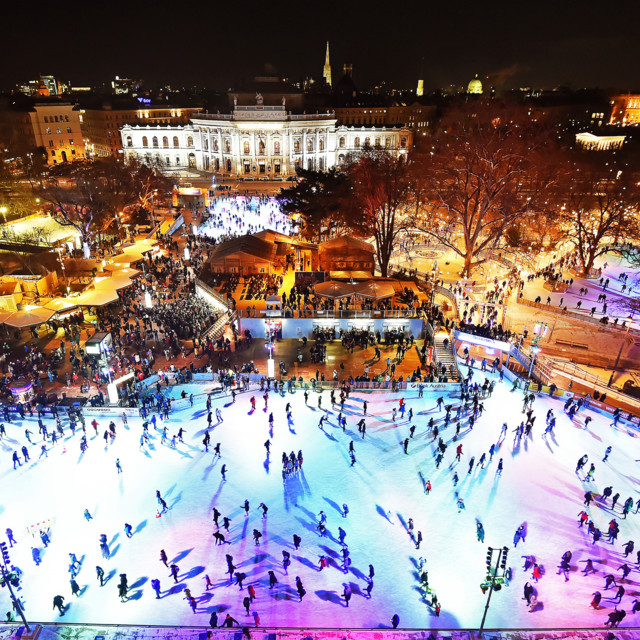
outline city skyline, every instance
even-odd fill
[[[377,11],[359,1],[346,6],[331,1],[317,7],[282,14],[256,3],[240,11],[233,6],[200,6],[180,13],[184,20],[176,19],[176,8],[160,2],[152,7],[111,4],[109,13],[100,5],[83,6],[73,1],[67,5],[62,26],[56,6],[37,2],[35,20],[32,7],[12,6],[13,27],[5,35],[6,50],[18,52],[0,71],[0,86],[6,90],[27,79],[49,73],[76,86],[102,85],[117,75],[144,79],[148,86],[173,85],[177,87],[197,86],[223,90],[265,72],[282,75],[295,82],[307,76],[322,79],[326,41],[330,42],[334,84],[341,77],[343,64],[353,64],[355,85],[365,89],[383,82],[395,88],[413,88],[421,74],[427,91],[443,87],[465,85],[477,72],[482,80],[502,90],[526,86],[549,88],[556,86],[615,88],[624,92],[640,88],[640,70],[625,62],[633,58],[633,26],[640,17],[640,7],[631,4],[617,15],[603,14],[594,2],[583,3],[580,12],[542,0],[521,15],[502,1],[490,9],[477,5],[452,5],[424,6],[414,2],[404,3],[399,10]],[[89,56],[81,43],[86,39],[92,43]],[[207,25],[203,34],[191,27]]]

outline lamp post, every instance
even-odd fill
[[[2,213],[5,224],[6,223],[7,219],[6,215],[8,211],[8,210],[6,206],[2,206],[1,208],[0,206],[0,213]]]
[[[0,566],[1,575],[5,585],[7,586],[10,594],[10,598],[14,607],[18,612],[25,626],[26,631],[30,634],[31,630],[28,622],[25,617],[22,605],[18,599],[16,598],[11,585],[11,577],[6,565],[10,564],[9,552],[5,542],[0,543],[0,547],[3,562]]]
[[[542,349],[539,348],[541,347],[533,346],[531,348],[531,361],[529,369],[528,376],[530,378],[532,374],[532,372],[536,358],[538,352]]]

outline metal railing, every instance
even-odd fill
[[[240,309],[236,311],[238,317],[243,318],[266,318],[335,319],[346,318],[355,319],[359,318],[364,319],[388,319],[392,318],[413,319],[419,319],[421,316],[416,309],[384,310],[364,310],[360,309],[324,310],[315,310],[311,309],[303,310],[266,310],[256,309],[255,311],[246,309]]]
[[[516,297],[517,303],[527,306],[540,309],[547,312],[583,321],[597,326],[600,331],[614,331],[628,333],[636,336],[640,336],[640,330],[610,323],[606,324],[602,323],[599,319],[589,316],[589,315],[563,309],[556,306],[540,303],[523,298]]]

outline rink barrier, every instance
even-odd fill
[[[133,638],[137,640],[205,640],[210,637],[220,640],[295,640],[373,640],[382,636],[391,640],[476,640],[480,637],[478,628],[444,628],[436,629],[402,628],[394,629],[384,626],[373,628],[270,627],[256,627],[252,625],[241,625],[230,628],[199,626],[138,625],[134,626],[113,624],[87,624],[61,621],[43,623],[31,622],[33,627],[39,624],[45,632],[67,639],[72,628],[86,630],[86,636],[102,637],[106,640],[118,640],[123,638]],[[557,640],[602,640],[607,627],[581,627],[576,629],[562,628],[520,628],[506,629],[484,628],[482,637],[489,640],[512,640],[517,637],[521,640],[539,640],[546,638]],[[14,622],[1,622],[0,634],[18,639],[24,634],[24,627]],[[623,633],[625,639],[640,640],[640,627],[625,626],[616,630]],[[225,614],[219,614],[219,620],[223,622]]]

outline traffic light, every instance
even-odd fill
[[[492,556],[493,550],[490,546],[487,551],[486,560],[486,565],[489,570],[492,564]]]
[[[481,588],[483,594],[485,594],[489,588],[490,585],[488,583],[484,582],[480,584],[480,588]]]
[[[504,571],[506,568],[508,553],[509,549],[505,546],[506,547],[503,547],[501,559],[500,564],[500,568]]]
[[[6,543],[2,542],[1,544],[0,542],[0,549],[2,556],[3,564],[6,566],[10,565],[10,560],[8,548]]]

